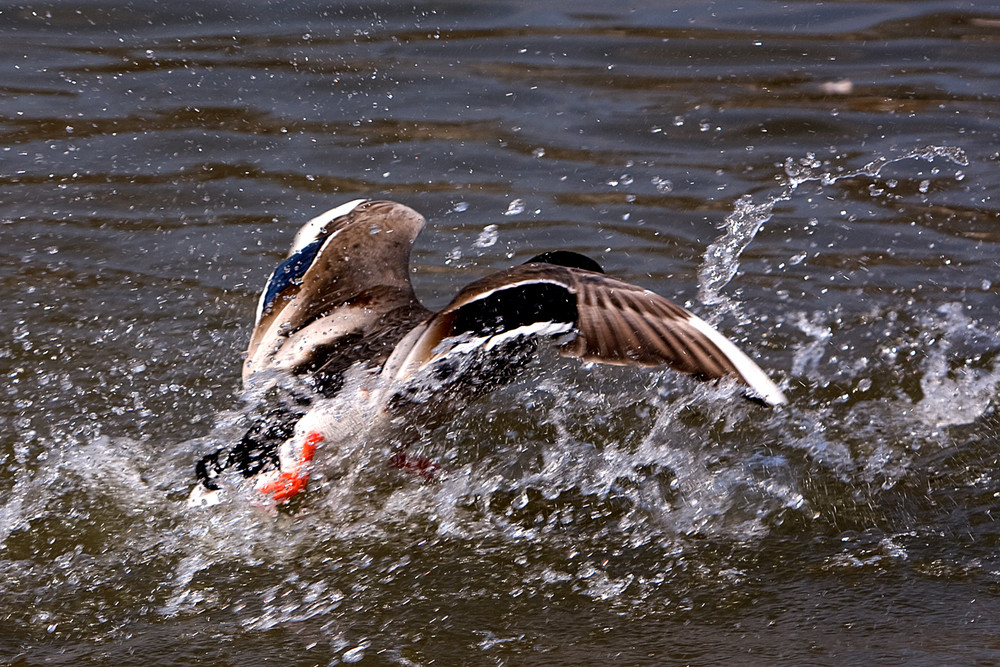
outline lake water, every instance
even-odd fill
[[[9,664],[405,664],[993,664],[1000,660],[1000,205],[1000,57],[1000,5],[974,2],[509,2],[133,2],[0,3],[0,315],[0,661]],[[311,483],[309,492],[275,514],[242,499],[196,511],[184,504],[198,457],[236,438],[247,409],[238,377],[258,291],[305,219],[357,197],[391,198],[415,207],[429,218],[413,254],[413,281],[426,304],[440,307],[463,284],[545,250],[563,248],[590,254],[610,273],[686,304],[742,345],[786,389],[791,405],[771,410],[740,400],[731,387],[704,385],[664,372],[581,366],[544,351],[522,381],[476,404],[415,446],[452,470],[446,480],[428,485],[378,464],[382,443],[356,443],[362,465]]]

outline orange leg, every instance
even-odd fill
[[[293,497],[305,488],[309,476],[307,466],[312,461],[317,445],[324,440],[323,434],[313,431],[306,435],[299,460],[291,470],[280,474],[278,478],[261,486],[260,492],[271,495],[276,502],[281,503]]]

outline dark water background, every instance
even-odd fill
[[[437,2],[433,3],[177,2],[62,2],[0,5],[0,606],[0,661],[11,664],[711,664],[992,664],[1000,660],[1000,415],[1000,275],[1000,139],[1000,5],[975,2]],[[474,407],[417,445],[454,471],[444,483],[424,485],[373,464],[313,483],[305,497],[275,515],[243,501],[192,511],[183,504],[197,456],[232,438],[241,426],[239,371],[257,291],[303,221],[359,195],[399,199],[430,219],[414,251],[414,283],[427,304],[441,306],[460,285],[548,248],[567,248],[593,255],[612,273],[688,304],[744,346],[786,388],[788,408],[767,410],[667,373],[581,367],[546,353],[523,381]],[[375,462],[380,443],[357,443]]]

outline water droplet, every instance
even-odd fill
[[[522,493],[512,502],[512,506],[517,509],[522,509],[528,504],[529,500],[528,496],[526,492],[522,491]]]
[[[507,210],[502,215],[509,216],[518,215],[524,212],[525,208],[524,200],[518,198],[511,201],[509,205]]]
[[[497,242],[499,235],[498,230],[498,226],[494,224],[490,224],[485,227],[474,243],[475,247],[483,248],[492,246]]]
[[[347,663],[353,663],[358,662],[364,658],[365,651],[368,646],[367,642],[354,648],[344,652],[343,656],[343,661]]]
[[[667,179],[663,179],[658,176],[654,176],[651,180],[651,182],[659,193],[668,193],[672,191],[673,187],[673,183]]]

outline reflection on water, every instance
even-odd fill
[[[933,2],[814,5],[651,3],[622,9],[587,3],[330,6],[303,2],[237,8],[137,2],[123,7],[83,1],[38,9],[2,5],[0,282],[5,289],[0,416],[0,657],[13,664],[138,662],[453,663],[710,663],[753,657],[769,662],[987,662],[995,657],[997,565],[997,265],[996,15]],[[358,442],[292,506],[269,512],[237,486],[229,503],[193,511],[184,506],[196,458],[239,435],[253,402],[239,395],[239,371],[257,292],[303,220],[358,195],[401,199],[430,218],[414,252],[416,290],[433,306],[476,277],[558,246],[593,255],[610,273],[675,298],[718,324],[780,381],[792,403],[776,411],[740,400],[733,386],[698,384],[670,373],[576,365],[545,351],[522,380],[424,436],[416,450],[448,467],[448,477],[429,485],[383,465],[390,442]]]

